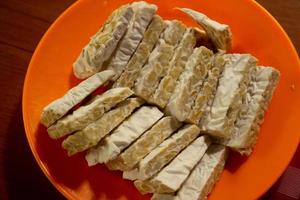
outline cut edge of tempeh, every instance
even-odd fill
[[[100,118],[105,112],[109,110],[117,104],[123,101],[132,95],[133,95],[133,91],[128,88],[124,87],[125,88],[115,88],[108,90],[99,96],[93,101],[89,104],[82,106],[76,110],[72,113],[60,119],[54,124],[47,129],[48,133],[51,138],[59,138],[71,133],[75,131],[81,130],[91,123]]]
[[[208,102],[214,97],[217,87],[219,78],[222,73],[225,64],[225,60],[223,57],[222,53],[220,54],[215,54],[212,61],[213,65],[211,69],[209,70],[207,75],[201,88],[195,100],[195,102],[186,120],[185,121],[190,123],[197,124],[198,125],[203,115],[208,108]]]
[[[94,122],[93,122],[83,129],[83,130],[76,132],[65,139],[62,144],[63,148],[68,151],[68,155],[70,156],[88,149],[89,148],[95,146],[102,138],[108,134],[123,121],[137,108],[141,106],[145,101],[140,98],[129,98],[124,101],[120,103],[113,109],[103,114],[103,116]],[[93,163],[90,160],[89,163]]]
[[[87,154],[91,154],[95,153],[97,155],[97,159],[98,163],[106,163],[111,160],[115,159],[120,153],[138,138],[146,131],[151,127],[164,115],[158,108],[151,106],[144,106],[140,108],[119,125],[110,135],[106,137],[95,147],[90,150]]]
[[[149,102],[153,103],[161,108],[165,107],[175,88],[176,84],[177,81],[181,73],[184,71],[186,62],[192,53],[194,48],[196,44],[196,31],[192,28],[187,28],[186,32],[184,33],[183,37],[178,46],[175,50],[174,55],[171,61],[170,62],[170,67],[167,72],[167,76],[163,77],[158,86],[155,92],[151,96],[149,100]]]
[[[213,55],[212,51],[203,46],[194,49],[193,54],[189,58],[186,64],[185,71],[182,73],[177,81],[175,89],[169,100],[169,101],[165,109],[165,112],[174,116],[180,121],[184,121],[187,117],[191,111],[191,109],[195,101],[196,96],[200,89],[208,70],[211,68],[211,59]]]
[[[158,40],[161,33],[164,29],[165,28],[165,24],[161,17],[157,15],[155,15],[152,20],[150,24],[145,32],[143,39],[137,48],[136,52],[132,56],[120,77],[116,80],[112,87],[127,87],[132,88],[134,85],[134,83],[138,77],[140,71],[146,62],[150,54]]]
[[[122,178],[124,179],[133,181],[138,179],[139,175],[139,171],[138,168],[134,168],[134,169],[126,171],[125,170],[122,174]]]
[[[219,83],[210,112],[207,117],[203,123],[203,129],[208,133],[213,136],[224,138],[229,138],[232,133],[232,130],[234,126],[234,121],[236,120],[242,100],[243,94],[247,91],[247,87],[250,81],[251,75],[254,70],[256,65],[257,59],[249,54],[225,54],[226,63],[222,75],[219,80]]]
[[[177,191],[193,169],[203,156],[211,143],[209,136],[204,135],[197,138],[189,145],[184,149],[165,167],[153,177],[147,180],[143,181],[136,181],[135,185],[141,193],[145,194],[146,193],[172,193]]]
[[[181,200],[186,199],[191,200],[206,199],[208,195],[212,190],[214,185],[216,184],[220,177],[224,169],[225,164],[228,156],[228,150],[225,146],[213,144],[209,147],[207,151],[203,157],[193,170],[181,187],[176,193],[166,194],[161,194],[155,193],[152,198],[152,200]],[[203,172],[205,169],[206,173]]]
[[[139,173],[139,180],[145,180],[153,176],[172,160],[179,152],[193,141],[200,133],[200,129],[195,125],[186,125],[180,129],[169,138],[163,142],[152,151],[144,158],[140,161],[138,165]]]
[[[194,10],[187,8],[176,8],[186,14],[192,18],[200,25],[201,25],[209,37],[210,37],[214,44],[217,49],[220,49],[225,51],[229,51],[232,45],[232,34],[229,26],[225,24],[222,24],[209,18],[205,15],[204,14]]]
[[[67,91],[63,96],[53,101],[45,107],[44,108],[41,115],[41,123],[47,127],[48,127],[61,118],[76,105],[83,101],[85,98],[98,88],[108,81],[113,77],[115,73],[111,70],[106,70],[95,74]]]
[[[142,159],[156,147],[179,128],[183,124],[174,118],[175,117],[168,116],[161,119],[155,124],[139,138],[130,146],[114,160],[109,161],[106,165],[110,170],[119,170],[126,171],[130,170]]]
[[[167,26],[160,36],[159,40],[154,49],[151,53],[149,57],[147,62],[140,72],[140,73],[133,88],[136,95],[141,97],[148,101],[150,97],[155,91],[160,81],[166,74],[169,67],[169,63],[173,55],[175,50],[179,43],[186,29],[185,25],[181,22],[177,20],[173,20],[171,21],[167,21]]]
[[[121,74],[128,63],[130,59],[135,52],[138,46],[143,38],[145,32],[155,13],[157,9],[157,5],[147,3],[144,1],[140,1],[138,2],[133,2],[131,5],[134,13],[132,18],[128,26],[126,33],[120,41],[115,51],[109,60],[105,64],[107,67],[107,69],[111,69],[115,71],[116,74],[113,79],[114,81],[118,79]]]
[[[131,5],[127,4],[116,9],[109,17],[97,33],[93,35],[88,44],[83,48],[73,66],[73,70],[74,74],[77,78],[82,79],[86,78],[92,75],[97,72],[102,70],[103,64],[106,60],[108,60],[117,46],[118,43],[127,30],[127,27],[133,15],[133,10]]]
[[[243,104],[240,111],[239,116],[235,123],[234,131],[232,137],[229,139],[221,139],[221,143],[225,145],[242,154],[250,155],[255,144],[260,130],[260,126],[263,122],[265,112],[272,98],[274,92],[279,81],[280,76],[280,72],[272,67],[268,67],[260,66],[261,67],[256,67],[256,71],[255,75],[252,79],[246,95],[245,95]]]

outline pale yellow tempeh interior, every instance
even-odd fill
[[[139,2],[133,2],[131,5],[134,13],[126,32],[122,39],[120,41],[117,48],[110,59],[105,63],[107,69],[114,70],[116,74],[112,80],[117,80],[123,71],[128,62],[138,46],[144,35],[145,31],[153,17],[157,9],[157,6],[153,4],[149,4],[145,2],[141,1]]]
[[[140,71],[144,65],[158,40],[161,33],[164,29],[165,28],[165,24],[161,17],[157,16],[153,17],[152,21],[145,32],[143,39],[139,45],[136,51],[131,58],[120,77],[114,82],[113,87],[128,87],[132,88],[133,87],[135,82],[139,75]]]
[[[185,121],[190,113],[205,77],[208,71],[212,65],[211,60],[213,55],[212,51],[203,46],[194,49],[193,54],[189,58],[186,64],[185,70],[180,76],[175,89],[166,107],[166,112],[176,117],[180,121]]]
[[[58,138],[71,133],[78,130],[82,130],[84,128],[89,124],[100,118],[105,112],[109,110],[117,104],[123,101],[127,98],[133,94],[133,91],[128,88],[116,88],[107,91],[101,95],[89,104],[82,106],[76,110],[71,114],[64,117],[60,119],[54,124],[47,129],[49,135],[53,138]]]
[[[195,166],[201,159],[211,142],[208,136],[201,136],[196,139],[188,146],[181,152],[164,168],[156,175],[148,180],[143,181],[137,180],[134,185],[138,188],[141,193],[169,193],[176,192],[180,187]]]
[[[185,25],[180,22],[176,20],[166,22],[167,26],[165,30],[161,33],[160,38],[154,49],[151,53],[145,66],[143,67],[135,84],[134,89],[135,94],[143,98],[148,99],[152,95],[159,83],[161,79],[165,76],[167,72],[169,67],[169,63],[173,55],[175,50],[179,43],[186,29]]]
[[[87,149],[96,145],[102,138],[108,134],[115,128],[130,115],[137,108],[141,106],[144,102],[144,100],[137,98],[129,98],[117,105],[117,107],[104,114],[101,118],[90,124],[82,130],[75,133],[67,138],[63,142],[62,147],[67,150],[69,155],[72,155],[78,152],[81,152]]]
[[[153,127],[144,134],[127,149],[114,160],[111,161],[106,164],[110,170],[111,169],[115,170],[118,169],[124,171],[131,170],[136,164],[156,147],[161,143],[174,132],[183,124],[173,117],[169,116],[163,118],[156,123]]]
[[[237,119],[236,119],[234,128],[232,136],[228,139],[220,139],[217,141],[238,151],[242,154],[247,154],[249,155],[252,151],[252,149],[256,142],[261,123],[263,122],[264,114],[272,97],[274,91],[278,83],[280,75],[278,71],[270,67],[256,67],[256,72],[253,74],[250,85],[247,90],[247,92],[244,96],[243,105],[242,105]]]

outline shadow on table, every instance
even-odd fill
[[[14,114],[10,120],[6,133],[5,144],[6,148],[4,151],[4,160],[3,167],[5,176],[4,180],[8,194],[8,199],[45,199],[54,200],[64,199],[55,189],[51,184],[46,178],[39,168],[32,154],[28,144],[27,139],[25,135],[22,117],[22,105],[20,101],[16,107]]]

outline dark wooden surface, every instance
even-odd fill
[[[21,103],[23,83],[28,64],[35,48],[42,36],[51,24],[74,0],[0,0],[0,91],[1,96],[0,113],[0,199],[64,199],[62,195],[55,189],[40,170],[32,155],[25,136],[22,119],[22,112]],[[258,0],[262,5],[274,15],[288,33],[296,48],[300,53],[300,0]],[[264,197],[264,199],[283,199],[273,193],[276,189],[276,185]],[[300,152],[298,151],[298,159],[300,159]],[[298,162],[295,157],[293,162]]]

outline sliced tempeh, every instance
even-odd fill
[[[208,136],[200,136],[175,157],[173,161],[159,172],[159,173],[152,178],[148,180],[142,181],[139,180],[135,181],[135,185],[141,193],[169,193],[176,192],[189,175],[192,170],[195,166],[201,159],[206,151],[208,147],[211,143],[211,141]]]
[[[64,140],[62,144],[62,147],[67,150],[69,155],[72,155],[76,153],[81,152],[87,149],[96,145],[99,141],[116,127],[124,120],[137,108],[141,106],[144,102],[144,100],[137,98],[129,98],[119,104],[118,104],[116,108],[106,113],[100,118],[94,122],[90,124],[81,131],[75,133]]]
[[[188,28],[183,36],[183,37],[175,51],[172,60],[171,60],[167,74],[161,81],[159,85],[154,94],[150,97],[149,101],[157,105],[163,109],[166,105],[175,88],[177,80],[182,72],[184,71],[185,65],[188,59],[192,53],[194,48],[196,44],[196,37],[197,33],[194,29]]]
[[[189,58],[186,64],[185,70],[180,76],[175,89],[166,107],[166,111],[177,118],[180,121],[185,121],[191,111],[193,105],[199,91],[206,75],[208,71],[212,65],[213,52],[205,47],[203,46],[199,48],[195,48],[193,54]]]
[[[105,63],[108,69],[111,69],[115,71],[116,75],[114,77],[114,81],[120,76],[128,62],[138,46],[142,39],[145,31],[153,17],[157,9],[157,6],[153,4],[149,4],[143,1],[138,2],[131,3],[132,9],[133,7],[134,14],[127,30],[124,36],[118,45],[116,50],[108,62]]]
[[[130,180],[133,181],[138,179],[138,177],[139,173],[138,168],[134,168],[134,169],[128,171],[124,171],[122,177],[124,179]]]
[[[219,80],[219,84],[216,93],[210,112],[204,122],[203,129],[209,133],[214,136],[228,138],[232,133],[233,127],[239,111],[243,94],[247,92],[247,88],[249,84],[251,77],[252,72],[254,71],[257,60],[249,54],[227,54],[225,56],[226,62],[222,76]]]
[[[158,121],[151,129],[146,132],[136,141],[127,149],[114,160],[107,163],[108,168],[112,170],[118,170],[126,171],[131,169],[143,158],[168,137],[179,128],[183,124],[177,120],[173,117],[167,116]]]
[[[105,163],[116,158],[121,152],[139,137],[154,124],[164,115],[160,110],[155,107],[149,106],[143,106],[134,113],[125,121],[119,126],[108,136],[101,141],[96,147],[91,149],[86,157],[89,163],[90,156],[96,158],[98,163]]]
[[[65,95],[58,99],[52,102],[43,109],[41,116],[41,123],[48,127],[54,123],[56,121],[61,118],[76,105],[79,103],[99,87],[108,81],[113,77],[115,73],[111,70],[105,70],[107,71],[100,72],[94,75],[83,81],[76,86],[69,90]]]
[[[152,21],[145,32],[143,39],[139,45],[136,51],[131,58],[120,77],[119,78],[113,85],[113,87],[128,87],[132,88],[134,85],[134,83],[138,77],[140,71],[146,62],[150,54],[158,40],[161,33],[165,27],[165,24],[161,17],[160,18],[157,14],[153,19]]]
[[[225,62],[225,58],[224,60],[223,55],[217,54],[214,57],[212,67],[208,72],[208,74],[198,94],[193,107],[189,115],[185,121],[196,124],[199,124],[199,122],[204,113],[208,106],[208,102],[214,97],[216,90],[219,77],[222,72],[224,68]]]
[[[117,88],[111,89],[102,94],[88,105],[82,106],[76,110],[71,114],[64,117],[48,128],[48,133],[51,138],[58,138],[71,133],[75,131],[81,130],[91,123],[100,118],[105,112],[109,110],[117,104],[124,100],[133,94],[133,91],[128,88],[124,87],[125,88]]]
[[[201,13],[188,8],[180,8],[178,9],[190,16],[200,25],[201,25],[213,42],[217,49],[221,49],[222,50],[227,51],[231,48],[232,42],[232,34],[228,25],[224,24],[221,24],[209,18],[205,15]]]
[[[138,166],[139,172],[139,178],[137,179],[144,180],[145,180],[153,176],[172,160],[178,153],[188,145],[199,135],[200,131],[200,129],[195,125],[186,125],[182,128],[176,133],[162,143],[151,152],[142,160],[140,161]]]
[[[198,163],[182,186],[176,194],[154,194],[151,200],[205,200],[215,184],[218,180],[224,168],[227,157],[228,152],[226,148],[222,145],[211,145],[199,163]]]
[[[241,108],[238,118],[235,123],[233,134],[230,139],[224,139],[219,142],[236,150],[243,154],[249,155],[252,151],[253,146],[255,145],[258,133],[261,125],[263,121],[264,114],[271,100],[274,91],[276,87],[279,80],[280,74],[276,69],[269,67],[257,67],[255,75],[254,75],[244,99],[245,99]]]
[[[176,20],[166,22],[168,25],[164,31],[161,35],[159,40],[154,49],[151,53],[149,57],[148,61],[144,67],[143,67],[135,84],[134,90],[137,95],[147,100],[153,92],[154,92],[160,81],[166,74],[169,67],[170,61],[174,53],[175,49],[181,40],[186,28],[182,23]]]
[[[103,69],[103,63],[110,58],[118,43],[127,30],[127,27],[133,15],[133,10],[130,4],[122,6],[114,11],[101,28],[91,39],[89,43],[84,47],[79,56],[73,65],[73,70],[76,77],[81,79],[86,78],[90,76]]]

